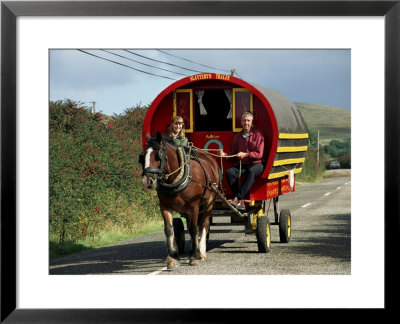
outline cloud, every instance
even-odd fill
[[[78,89],[93,88],[97,88],[101,89],[110,85],[124,85],[135,81],[135,75],[126,68],[75,50],[50,50],[50,75],[53,85]],[[96,51],[96,55],[107,57],[107,53]],[[95,51],[88,50],[84,50],[91,54]]]
[[[218,72],[228,74],[231,69],[235,69],[238,77],[248,82],[278,91],[293,101],[350,108],[350,50],[269,50],[255,49],[235,50],[215,49],[209,50],[195,49],[181,50],[165,49],[166,54],[156,50],[148,50],[130,49],[144,58],[122,50],[111,50],[113,52],[147,64],[156,67],[189,75],[198,73],[178,68],[178,67],[207,72]],[[50,92],[52,100],[67,98],[72,95],[81,101],[87,100],[96,101],[105,113],[121,113],[125,108],[133,106],[139,103],[148,104],[163,90],[174,81],[146,74],[109,62],[75,50],[51,50],[50,55]],[[86,50],[89,52],[127,65],[142,70],[180,80],[183,76],[142,65],[100,50]],[[160,62],[167,62],[175,66],[164,64]],[[207,66],[198,65],[196,62]],[[167,53],[181,57],[172,56]]]

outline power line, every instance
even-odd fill
[[[174,55],[158,49],[157,51],[158,51],[167,55],[168,55],[187,61],[202,66],[216,70],[218,70],[226,72],[231,72],[231,71],[208,66],[200,63],[198,63],[188,59],[180,57],[181,56]]]
[[[154,59],[138,54],[126,49],[123,49],[126,51],[134,55],[141,57],[157,62],[170,65],[171,66],[178,67],[178,68],[194,72],[201,73],[205,73],[204,71],[200,71],[186,68],[182,67],[179,66],[174,64],[162,61],[161,61]]]
[[[168,79],[176,81],[175,80],[177,79],[175,79],[168,77],[151,73],[146,71],[140,70],[129,66],[112,60],[104,58],[99,56],[85,51],[80,49],[76,49],[79,51],[84,53],[98,58],[101,59],[126,67],[137,71],[143,73],[148,74],[150,75],[159,77]]]
[[[188,76],[188,75],[177,72],[172,71],[167,69],[165,69],[148,64],[134,60],[125,56],[118,54],[112,52],[107,50],[101,49],[103,51],[110,54],[126,59],[134,62],[137,63],[154,68],[173,73],[184,76]]]

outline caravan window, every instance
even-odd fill
[[[186,132],[191,133],[194,131],[232,131],[236,132],[241,131],[241,115],[245,110],[253,112],[253,97],[251,92],[243,88],[232,88],[230,89],[177,89],[174,93],[174,106],[173,116],[179,115],[183,117],[185,124]]]
[[[185,126],[185,133],[193,133],[193,89],[179,89],[174,91],[173,104],[173,116],[180,116],[183,118]]]
[[[212,89],[208,90],[194,90],[195,114],[195,131],[232,131],[232,114],[230,113],[231,107],[230,98],[231,89]]]
[[[233,88],[233,117],[232,121],[233,125],[233,131],[238,132],[242,130],[241,121],[241,116],[245,111],[249,111],[253,112],[253,97],[251,92],[246,89],[242,88]]]

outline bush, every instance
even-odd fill
[[[90,109],[72,101],[64,101],[50,102],[49,113],[50,137],[49,141],[50,149],[49,155],[50,163],[49,178],[50,194],[50,237],[62,243],[67,239],[73,241],[93,237],[108,226],[118,226],[133,230],[141,224],[148,222],[153,217],[158,216],[158,207],[154,195],[145,191],[141,182],[141,166],[137,163],[141,148],[140,130],[147,108],[138,107],[127,109],[123,115],[109,117],[100,113],[92,114]]]
[[[310,182],[314,181],[321,176],[325,169],[325,164],[323,151],[320,145],[319,156],[319,164],[317,159],[318,151],[318,145],[317,134],[309,128],[306,123],[306,128],[308,135],[309,142],[308,149],[305,155],[305,161],[303,164],[301,173],[296,175],[296,179],[302,181]]]
[[[346,155],[340,156],[338,160],[340,164],[341,168],[347,169],[351,169],[351,155],[350,154]]]
[[[324,172],[325,166],[324,168],[325,163],[323,159],[323,154],[320,154],[320,158],[319,165],[318,167],[317,160],[317,153],[316,149],[310,148],[308,148],[308,149],[305,156],[305,161],[303,164],[302,171],[300,174],[296,175],[296,179],[302,181],[311,182],[315,180],[319,177],[322,176],[323,170]]]
[[[344,141],[332,140],[331,140],[329,144],[324,146],[324,152],[334,158],[338,158],[338,157],[346,155],[350,155],[351,151],[351,144],[349,140]]]

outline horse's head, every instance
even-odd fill
[[[149,189],[155,189],[157,184],[157,179],[160,179],[162,176],[165,168],[165,164],[167,160],[166,149],[162,142],[162,135],[158,132],[156,137],[150,137],[149,133],[146,136],[147,145],[145,150],[143,154],[139,156],[139,161],[142,165],[143,172],[142,176],[142,181],[145,186]]]

